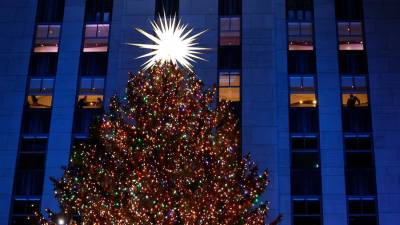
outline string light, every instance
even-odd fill
[[[85,143],[75,145],[70,162],[60,179],[54,180],[56,197],[60,203],[62,218],[78,218],[81,224],[208,224],[216,225],[247,224],[259,225],[264,224],[268,208],[266,203],[259,200],[268,183],[268,172],[259,173],[255,163],[251,161],[250,156],[238,157],[239,139],[238,122],[228,102],[221,102],[215,106],[215,88],[207,90],[194,73],[170,63],[158,64],[135,75],[131,75],[126,88],[126,96],[122,98],[114,97],[110,99],[109,112],[105,115],[91,128],[90,139]],[[57,225],[56,214],[49,211],[50,216],[41,218],[41,224]],[[69,224],[77,224],[72,219],[64,220]]]

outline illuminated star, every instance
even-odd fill
[[[155,43],[153,44],[142,44],[128,43],[128,45],[132,45],[151,50],[150,52],[138,57],[139,58],[151,57],[143,65],[145,70],[149,68],[158,62],[164,63],[171,62],[176,65],[178,64],[190,70],[192,67],[191,63],[196,61],[194,59],[205,60],[198,56],[201,50],[207,50],[209,48],[195,47],[198,43],[195,42],[198,37],[206,31],[203,31],[191,36],[190,35],[194,29],[186,30],[187,25],[182,25],[180,20],[176,21],[176,17],[170,18],[168,21],[165,15],[163,18],[159,16],[159,24],[155,21],[150,22],[153,28],[155,35],[150,34],[139,28],[135,29]]]

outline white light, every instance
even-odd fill
[[[193,47],[197,45],[196,40],[199,36],[205,32],[205,31],[189,36],[194,29],[186,30],[187,25],[181,25],[181,21],[176,21],[176,17],[170,18],[168,21],[165,14],[163,18],[159,17],[159,25],[154,20],[150,22],[155,33],[155,35],[150,34],[139,28],[135,29],[155,43],[153,44],[142,44],[128,43],[128,45],[132,45],[151,50],[150,52],[137,58],[141,58],[150,57],[150,59],[143,64],[145,70],[149,68],[159,61],[163,64],[167,62],[171,62],[176,65],[179,64],[188,69],[191,70],[191,62],[194,62],[194,59],[205,60],[198,56],[201,50],[207,50],[209,48]]]
[[[58,225],[64,225],[65,223],[64,219],[63,218],[59,218],[58,221]]]

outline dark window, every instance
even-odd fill
[[[63,18],[65,2],[64,0],[39,0],[38,3],[37,12],[37,16],[36,18],[38,23],[53,22],[62,22]]]
[[[222,69],[240,69],[241,67],[241,47],[239,46],[230,46],[228,47],[220,47],[219,49],[218,56],[218,60],[219,68]]]
[[[292,195],[317,195],[321,194],[321,179],[320,170],[319,153],[292,153],[291,174],[291,185]]]
[[[317,108],[305,107],[296,107],[294,108],[292,107],[289,114],[290,118],[290,132],[295,133],[314,133],[318,132],[319,128],[319,125],[318,112]]]
[[[57,70],[57,66],[58,54],[56,53],[33,53],[32,55],[31,53],[30,67],[29,74],[34,76],[37,75],[56,75]]]
[[[23,196],[30,195],[36,196],[42,194],[43,181],[44,176],[45,158],[45,153],[20,153],[17,164],[15,179],[14,194],[18,196],[19,195]]]
[[[87,0],[86,5],[86,12],[85,21],[90,22],[109,22],[111,21],[112,11],[112,7],[113,1],[111,0]]]
[[[315,55],[314,51],[289,51],[288,54],[288,73],[291,74],[315,74],[316,72],[316,62]]]
[[[40,204],[39,200],[33,199],[35,200],[27,199],[15,199],[13,202],[13,207],[12,214],[15,215],[32,215],[39,210],[40,210]]]
[[[318,199],[295,199],[292,201],[293,207],[293,224],[296,225],[317,225],[321,224],[321,207],[320,200]]]
[[[371,137],[369,136],[345,136],[344,140],[345,146],[345,150],[348,151],[354,151],[367,150],[371,150],[372,148],[372,144]]]
[[[219,0],[219,14],[222,15],[240,15],[242,10],[242,0]]]
[[[365,168],[372,169],[374,168],[374,163],[373,156],[371,152],[346,152],[346,167],[349,169],[361,169]]]
[[[366,55],[364,51],[340,51],[339,54],[339,72],[342,74],[367,74],[368,72],[367,59]]]
[[[342,121],[343,131],[346,132],[370,132],[372,129],[370,108],[368,107],[343,107],[342,112]]]
[[[317,150],[318,148],[318,140],[317,136],[292,136],[291,139],[291,149],[295,151],[310,150]]]
[[[349,225],[374,225],[378,224],[376,215],[377,211],[376,206],[376,202],[374,198],[350,198],[348,199],[349,221]]]
[[[346,169],[345,171],[346,189],[346,194],[349,195],[354,195],[358,196],[363,195],[375,195],[376,193],[376,189],[375,170],[373,169],[361,169],[357,168],[353,169],[352,168],[350,169]]]
[[[363,16],[363,7],[362,0],[335,0],[336,10],[336,18],[339,20],[351,19],[354,20],[358,19],[361,20]]]
[[[108,56],[106,52],[104,53],[97,52],[93,53],[83,53],[81,54],[80,67],[80,75],[106,75],[107,73]]]
[[[287,11],[287,19],[290,20],[305,20],[309,21],[312,20],[313,16],[313,0],[288,0],[286,1]]]
[[[37,139],[31,138],[27,139],[23,139],[21,142],[21,152],[32,153],[41,153],[46,151],[47,147],[47,140],[48,139],[44,138]]]
[[[24,134],[40,134],[49,133],[50,124],[51,118],[51,110],[49,109],[25,109],[23,119],[23,129],[22,129]]]
[[[164,11],[166,16],[174,16],[179,14],[179,0],[156,0],[155,11],[155,16],[158,17],[159,15],[162,16],[164,15]]]
[[[11,225],[37,225],[38,223],[35,217],[36,216],[27,216],[23,215],[25,216],[12,216],[11,221]]]
[[[74,133],[81,134],[88,134],[90,126],[93,122],[94,120],[99,118],[100,115],[102,115],[103,111],[102,109],[87,109],[83,108],[79,109],[79,108],[75,110],[74,127]]]

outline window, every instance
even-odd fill
[[[343,107],[351,108],[360,107],[368,107],[369,103],[368,102],[368,94],[364,93],[349,93],[351,94],[344,93],[346,94],[342,94],[342,101]]]
[[[24,153],[43,153],[46,151],[47,147],[47,138],[24,138],[21,143],[21,149],[20,151]]]
[[[293,224],[296,225],[316,225],[321,224],[321,207],[320,200],[317,198],[296,198],[292,200],[293,214]]]
[[[242,1],[240,0],[219,0],[219,14],[222,15],[240,15],[242,10]]]
[[[32,109],[50,109],[52,105],[52,96],[50,95],[28,95],[27,98],[27,106]]]
[[[221,69],[240,69],[242,64],[241,57],[241,47],[239,46],[226,46],[224,47],[220,47],[218,53],[218,67]]]
[[[342,76],[341,78],[342,90],[345,91],[367,91],[367,89],[368,85],[366,76]]]
[[[103,104],[103,95],[79,95],[78,98],[77,106],[78,108],[87,109],[93,109],[102,108]]]
[[[86,3],[86,10],[85,21],[90,22],[109,22],[111,21],[113,0],[87,0]]]
[[[227,46],[236,45],[234,46],[240,45],[241,41],[240,32],[240,17],[238,16],[236,17],[221,17],[220,20],[220,45],[223,46]]]
[[[14,194],[17,196],[27,196],[25,195],[36,196],[41,195],[42,191],[44,174],[45,160],[45,153],[20,153],[18,158],[16,170],[14,189]]]
[[[287,7],[287,19],[292,21],[295,20],[300,21],[298,20],[305,21],[311,21],[313,18],[313,0],[288,0],[286,1]]]
[[[376,202],[375,198],[371,197],[363,197],[359,198],[355,197],[351,197],[348,199],[349,221],[349,225],[376,225],[377,223],[377,219],[376,215],[377,211],[376,206]]]
[[[362,0],[335,0],[336,16],[338,20],[348,19],[355,20],[361,20],[363,16],[363,5]]]
[[[317,133],[319,130],[319,121],[318,112],[317,108],[313,107],[291,107],[289,111],[289,119],[290,123],[289,124],[290,132],[293,133]]]
[[[348,151],[370,151],[372,148],[372,141],[370,136],[368,135],[345,135],[344,140],[345,150]]]
[[[164,15],[164,11],[166,16],[174,16],[179,14],[179,0],[156,0],[156,4],[155,15],[157,17],[160,15]]]
[[[110,24],[87,24],[85,28],[85,34],[84,47],[83,51],[86,52],[107,52],[108,48],[109,25]]]
[[[81,135],[86,138],[89,131],[89,128],[93,121],[101,116],[103,112],[103,103],[104,97],[102,93],[94,94],[93,92],[90,94],[84,94],[82,89],[80,90],[80,94],[77,99],[77,107],[75,111],[74,122],[74,126],[73,130],[76,135]],[[89,85],[88,79],[84,78],[85,79],[84,83],[81,82],[80,87],[82,88],[82,84],[85,88]],[[96,79],[91,79],[90,85],[92,88],[94,84],[95,86]],[[99,83],[100,82],[105,80],[98,79]]]
[[[98,78],[82,77],[80,81],[80,86],[79,91],[81,94],[86,93],[90,94],[93,93],[99,93],[99,94],[103,93],[104,87],[104,78]]]
[[[29,75],[34,76],[40,75],[42,76],[49,75],[56,75],[57,70],[57,66],[58,54],[56,53],[34,53],[32,54],[31,55]]]
[[[51,94],[53,90],[54,86],[54,78],[38,78],[32,77],[31,79],[30,77],[29,88],[29,92],[30,94],[37,93],[38,95],[41,94]]]
[[[314,135],[292,135],[291,138],[291,149],[294,151],[318,151],[318,137]]]
[[[225,100],[235,102],[240,101],[240,73],[238,72],[220,72],[219,77],[219,101]]]
[[[290,107],[316,107],[317,105],[316,95],[314,94],[300,94],[296,93],[298,94],[290,94]]]
[[[55,22],[62,22],[63,19],[65,2],[64,0],[38,0],[37,15],[36,19],[38,23]]]
[[[38,199],[32,198],[16,198],[13,202],[13,209],[12,211],[13,215],[17,215],[24,216],[33,215],[40,210],[40,202]]]
[[[45,134],[49,133],[50,124],[51,118],[51,110],[46,108],[45,109],[41,109],[35,108],[31,109],[27,108],[29,109],[25,109],[23,117],[23,127],[22,129],[24,134]]]
[[[291,172],[291,187],[292,195],[317,195],[321,194],[321,183],[320,166],[319,153],[313,152],[309,153],[299,152],[292,153]]]
[[[35,42],[34,52],[58,52],[60,33],[60,29],[61,25],[37,25],[36,29],[36,33]]]
[[[338,26],[339,44],[339,50],[364,50],[363,31],[361,22],[338,22]]]
[[[339,72],[342,74],[354,74],[358,75],[362,74],[366,74],[368,73],[367,58],[365,51],[340,51],[339,54]]]
[[[288,73],[291,74],[315,74],[316,72],[316,62],[315,55],[314,51],[289,51],[288,54]]]
[[[349,195],[376,195],[376,184],[375,175],[374,162],[373,157],[371,152],[346,152],[346,164],[345,162],[346,168],[345,172],[346,184],[346,193]]]
[[[106,75],[107,73],[107,69],[108,57],[106,52],[84,52],[86,53],[81,53],[80,65],[80,69],[79,71],[80,75]]]
[[[289,22],[288,25],[288,47],[289,51],[293,51],[302,50],[311,51],[314,49],[313,42],[313,26],[311,22]]]
[[[312,76],[291,76],[289,77],[290,83],[290,90],[295,92],[298,91],[302,92],[303,91],[315,91],[315,84],[314,77]]]

